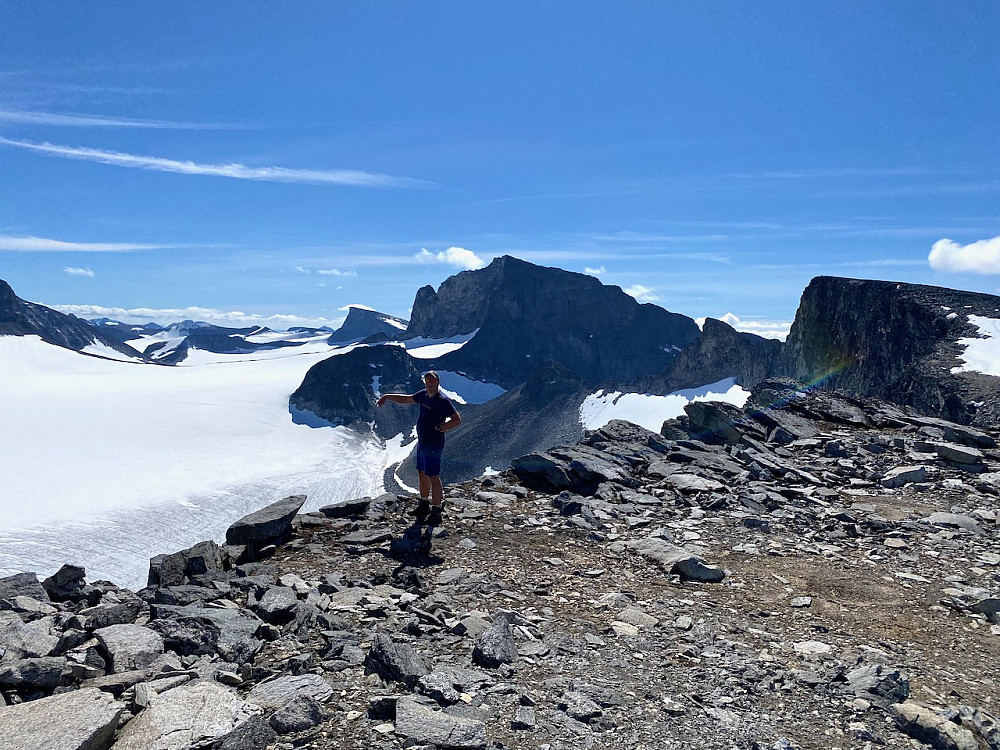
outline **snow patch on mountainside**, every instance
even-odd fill
[[[446,371],[439,371],[441,390],[450,398],[461,404],[480,404],[491,400],[505,393],[507,390],[496,384],[474,380],[469,378],[461,373]]]
[[[142,362],[142,360],[134,357],[129,356],[112,348],[101,342],[95,342],[80,350],[82,353],[119,361]]]
[[[959,339],[957,343],[966,347],[964,352],[961,356],[962,364],[952,368],[951,373],[968,372],[979,372],[987,375],[1000,376],[1000,320],[976,315],[968,315],[968,322],[977,328],[981,338],[967,338]]]
[[[412,357],[420,359],[432,359],[462,348],[467,343],[475,337],[479,330],[478,328],[471,332],[446,339],[434,339],[419,337],[408,339],[403,343],[407,351]]]
[[[750,397],[750,392],[737,385],[734,378],[727,378],[717,382],[696,388],[680,390],[664,396],[637,393],[605,392],[600,390],[586,398],[580,408],[580,419],[584,429],[592,430],[601,428],[613,419],[620,419],[635,423],[657,433],[665,420],[678,417],[684,413],[684,406],[693,401],[723,401],[742,407]]]

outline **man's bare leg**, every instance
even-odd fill
[[[443,488],[440,475],[427,477],[432,494],[431,503],[433,507],[440,508],[443,502]]]
[[[422,470],[418,470],[418,476],[419,482],[418,482],[420,498],[423,499],[427,499],[431,496],[432,485],[431,478],[426,475]],[[438,481],[439,487],[440,485],[440,481]]]

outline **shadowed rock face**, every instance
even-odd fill
[[[344,354],[333,356],[311,367],[298,389],[290,396],[290,406],[295,410],[306,412],[332,424],[367,428],[368,423],[375,422],[375,432],[382,437],[391,437],[401,432],[409,433],[415,423],[417,415],[414,407],[388,403],[380,409],[375,404],[377,397],[373,387],[377,379],[379,393],[398,393],[411,394],[423,389],[421,374],[413,360],[401,346],[390,345],[358,348]]]
[[[669,393],[680,389],[697,387],[734,376],[738,384],[748,389],[774,374],[782,348],[781,342],[738,331],[722,321],[706,317],[700,337],[680,354],[667,370],[652,378],[638,383],[638,389],[658,393]]]
[[[1000,297],[922,285],[817,276],[806,288],[782,354],[779,371],[798,380],[863,396],[872,396],[915,408],[924,413],[961,423],[1000,424],[1000,408],[997,404],[1000,378],[974,373],[950,373],[959,363],[964,350],[957,339],[977,336],[977,329],[966,321],[969,314],[1000,318]]]
[[[50,344],[78,351],[91,344],[100,343],[131,357],[141,358],[140,354],[132,348],[113,339],[81,319],[55,311],[45,306],[25,301],[16,296],[11,287],[0,279],[0,335],[13,335],[17,336],[36,335]]]
[[[462,371],[509,388],[525,381],[535,364],[544,359],[556,360],[590,382],[628,381],[662,372],[681,350],[700,336],[694,320],[649,304],[640,304],[616,286],[606,286],[592,276],[537,266],[505,255],[481,270],[462,272],[445,280],[436,293],[430,286],[418,290],[407,334],[443,339],[479,329],[479,333],[459,350],[437,358],[432,365],[437,369]]]

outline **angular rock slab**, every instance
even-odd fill
[[[927,481],[926,470],[925,466],[901,466],[889,470],[881,480],[881,485],[886,488],[898,488],[911,483],[923,483]]]
[[[927,707],[912,702],[890,705],[889,713],[901,731],[919,741],[941,750],[980,750],[980,746],[972,732],[949,720]]]
[[[152,697],[147,708],[125,726],[111,750],[185,750],[230,733],[238,724],[250,718],[256,711],[232,692],[214,682],[198,681]]]
[[[682,579],[703,582],[721,582],[725,577],[725,571],[719,568],[707,565],[701,558],[687,550],[656,537],[648,537],[643,539],[627,541],[613,545],[612,549],[626,549],[634,551],[660,565],[670,573],[680,575]]]
[[[13,613],[0,612],[0,660],[11,661],[24,658],[41,657],[49,656],[59,643],[59,637],[53,634],[53,619],[46,618],[28,623],[24,623],[19,616]]]
[[[324,514],[327,518],[342,518],[363,515],[366,511],[373,500],[368,496],[351,500],[342,500],[319,508],[319,512]]]
[[[397,701],[396,710],[395,731],[415,743],[422,744],[431,744],[442,749],[465,750],[474,750],[485,747],[487,742],[485,723],[477,720],[455,717],[428,707],[411,698],[407,697]]]
[[[279,709],[296,699],[305,696],[309,697],[321,703],[327,701],[332,696],[333,691],[329,684],[319,675],[309,674],[285,676],[259,684],[252,689],[246,698],[248,702],[264,709]]]
[[[8,707],[0,707],[0,746],[6,750],[109,750],[124,706],[108,694],[95,689],[83,689]]]
[[[153,663],[164,651],[164,640],[160,634],[148,628],[136,625],[114,625],[94,631],[94,635],[111,657],[112,669],[114,673],[142,669]]]
[[[291,522],[306,500],[306,495],[293,495],[248,515],[231,525],[226,531],[226,543],[232,545],[258,546],[286,538],[291,529]]]
[[[409,644],[397,642],[389,636],[378,633],[373,640],[372,648],[367,655],[364,663],[367,673],[375,673],[387,681],[400,682],[411,688],[415,686],[418,680],[430,672],[423,659]]]
[[[42,657],[25,659],[6,663],[0,671],[0,688],[14,688],[18,689],[37,688],[46,689],[53,688],[61,684],[63,680],[63,675],[69,661],[64,657]]]
[[[191,577],[205,576],[210,578],[219,577],[224,573],[227,559],[226,551],[213,541],[207,540],[181,551],[167,555],[159,555],[151,558],[148,575],[147,585],[160,587],[181,586]]]

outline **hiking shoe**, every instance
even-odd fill
[[[425,518],[431,511],[431,507],[427,499],[420,499],[416,507],[411,511],[411,515],[419,519]]]
[[[427,525],[434,526],[442,524],[442,510],[440,506],[433,506],[431,509],[429,514],[426,519]]]

